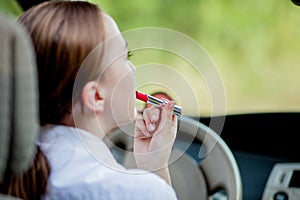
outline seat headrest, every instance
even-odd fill
[[[6,170],[10,170],[12,173],[17,174],[27,170],[32,163],[36,151],[35,142],[39,126],[38,111],[38,98],[37,71],[34,51],[30,38],[24,27],[13,19],[0,12],[0,180]]]

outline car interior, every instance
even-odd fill
[[[299,156],[297,152],[297,142],[295,132],[300,117],[299,113],[258,113],[254,114],[234,115],[227,116],[224,125],[221,135],[210,129],[209,124],[212,118],[201,118],[200,121],[192,117],[181,117],[179,124],[179,128],[173,152],[174,156],[179,155],[180,159],[175,160],[171,165],[170,171],[175,189],[178,193],[179,199],[224,199],[284,199],[286,195],[291,199],[298,199],[299,175]],[[132,136],[128,135],[129,130],[133,130],[133,126],[116,130],[110,135],[108,141],[118,161],[129,167],[134,167],[133,155],[127,152],[132,150]],[[266,143],[268,143],[268,148],[264,148]],[[126,134],[121,134],[123,130]],[[213,151],[208,151],[211,147]]]
[[[184,115],[178,118],[178,132],[170,160],[170,171],[173,186],[180,200],[193,199],[224,200],[300,200],[300,160],[298,134],[300,119],[300,111],[295,111],[247,112],[213,116],[206,116]],[[129,168],[135,167],[133,155],[133,135],[129,134],[134,132],[134,123],[114,130],[105,140],[118,162]],[[12,119],[3,114],[10,105],[2,106],[3,92],[2,86],[8,82],[4,75],[3,63],[7,62],[6,53],[12,47],[7,45],[5,34],[7,30],[4,21],[0,23],[0,32],[1,94],[1,126],[2,130],[10,124],[16,125]],[[0,150],[1,159],[0,166],[0,175],[10,164],[7,159],[9,150],[14,150],[15,146],[9,147],[7,143],[11,144],[9,132],[1,132]],[[24,0],[17,0],[21,7],[25,10],[38,3],[44,1]],[[21,137],[22,143],[26,149],[34,148],[34,134],[27,140]],[[25,50],[32,48],[16,46],[19,50],[10,51],[14,54],[9,58],[18,59],[14,56],[24,55]],[[13,165],[22,167],[21,172],[25,167],[21,165],[25,159],[33,155],[28,149],[25,157],[20,157],[18,161]],[[210,125],[212,121],[217,122],[224,122],[221,130],[214,130]],[[28,114],[24,118],[20,119],[28,130],[37,125],[26,121]],[[295,6],[300,4],[300,0],[292,0]],[[0,199],[12,199],[13,197],[0,196]],[[13,27],[9,36],[17,32]],[[31,115],[35,108],[30,111]]]
[[[30,168],[33,159],[35,155],[36,144],[35,144],[38,132],[38,104],[37,77],[34,53],[29,36],[24,28],[15,22],[13,18],[0,12],[0,92],[0,125],[1,129],[0,138],[0,178],[5,177],[6,172],[10,172],[14,175],[17,176]],[[0,199],[18,199],[11,196],[0,194]],[[1,191],[7,190],[1,183]]]

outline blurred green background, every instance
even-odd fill
[[[18,16],[21,12],[22,14],[22,10],[18,3],[14,0],[0,0],[0,11],[5,12],[7,14],[12,15],[10,16],[15,17]]]
[[[226,108],[228,114],[236,113],[255,112],[300,111],[300,78],[300,27],[300,8],[292,4],[290,0],[254,0],[250,1],[238,0],[190,0],[186,1],[174,0],[89,0],[92,2],[97,3],[103,10],[114,18],[122,31],[138,28],[149,27],[161,27],[176,30],[194,39],[206,50],[216,65],[224,82],[226,97]],[[0,9],[9,10],[15,17],[21,12],[19,7],[11,0],[0,0]],[[203,99],[201,111],[203,115],[210,114],[211,110],[209,92],[199,93],[199,98]],[[163,56],[157,55],[153,57],[157,62],[170,64],[172,59],[170,56]],[[138,66],[144,58],[135,53],[131,61]],[[192,108],[186,108],[186,114],[195,114]]]

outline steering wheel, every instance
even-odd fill
[[[171,155],[169,168],[173,187],[177,194],[178,199],[208,199],[209,196],[220,190],[224,190],[226,193],[227,199],[234,200],[242,200],[242,186],[240,173],[235,159],[232,153],[226,144],[217,133],[203,124],[189,117],[182,116],[178,122],[179,126],[174,146]],[[133,149],[133,143],[134,123],[126,126],[116,129],[109,134],[104,140],[111,150],[118,162],[128,168],[132,168],[136,167],[132,151]],[[198,162],[185,152],[186,150],[194,144],[196,139],[201,143],[201,147],[198,156],[202,159]]]

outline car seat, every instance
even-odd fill
[[[36,151],[35,143],[39,127],[38,118],[37,74],[34,53],[30,38],[25,29],[12,18],[4,13],[0,13],[0,180],[2,180],[6,171],[9,171],[15,175],[17,175],[27,170],[30,166],[34,158]],[[1,194],[0,199],[14,199],[16,198]]]

